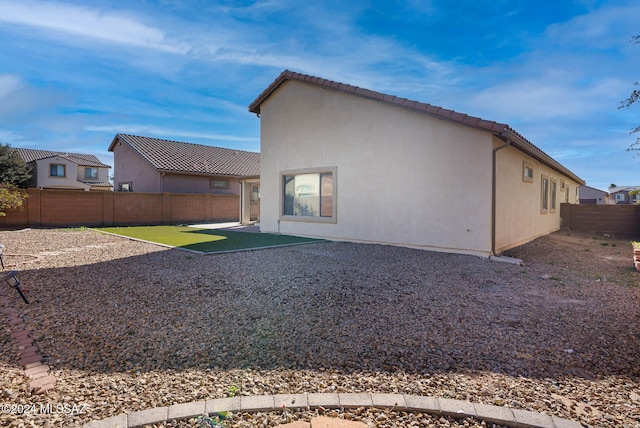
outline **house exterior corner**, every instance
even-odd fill
[[[577,203],[577,188],[583,181],[505,124],[489,121],[432,105],[285,70],[248,108],[261,119],[261,230],[336,240],[388,244],[446,252],[490,256],[560,229],[560,202]]]
[[[490,134],[387,104],[296,81],[285,82],[261,107],[261,230],[336,240],[386,244],[448,252],[486,256],[490,254],[491,171],[492,139]],[[315,215],[303,215],[295,209],[313,210],[320,207]],[[305,201],[315,198],[313,204]]]

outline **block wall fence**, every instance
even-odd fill
[[[594,205],[588,204],[582,205],[561,203],[561,227],[581,232],[611,234],[617,237],[636,239],[640,238],[640,205]]]
[[[25,192],[29,195],[24,201],[22,209],[11,210],[4,216],[0,217],[0,228],[43,227],[69,227],[86,226],[90,227],[136,225],[165,225],[189,223],[239,221],[240,197],[236,195],[157,193],[94,191],[43,190],[32,188]]]

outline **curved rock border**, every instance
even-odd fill
[[[310,393],[308,394],[295,394],[244,396],[230,398],[212,399],[155,408],[124,414],[85,424],[82,428],[129,428],[175,420],[184,419],[226,411],[239,412],[266,412],[280,410],[284,408],[303,410],[321,407],[328,409],[371,407],[412,411],[461,418],[471,417],[488,422],[515,428],[582,428],[580,423],[570,420],[535,412],[437,397],[396,394],[370,393]]]

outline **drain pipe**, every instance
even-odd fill
[[[502,145],[493,149],[492,182],[492,202],[491,235],[491,256],[495,256],[496,237],[496,206],[497,202],[496,200],[497,178],[497,152],[507,147],[511,144],[511,140],[507,136],[505,144]]]

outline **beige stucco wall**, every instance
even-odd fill
[[[294,81],[287,81],[261,105],[261,230],[333,239],[392,244],[452,252],[488,255],[491,248],[491,238],[492,136],[488,133],[399,107]],[[281,220],[281,172],[316,167],[336,168],[337,216],[335,223]]]
[[[560,204],[565,202],[576,203],[578,183],[529,156],[513,147],[508,147],[497,152],[496,160],[497,164],[496,199],[496,253],[522,244],[560,228]],[[542,203],[542,175],[557,182],[556,206],[555,213],[551,208],[551,202],[546,213],[541,213]],[[525,160],[533,169],[533,182],[523,182],[523,164]],[[561,188],[561,182],[565,182],[565,190]],[[503,143],[496,141],[496,146]]]
[[[85,168],[97,168],[95,167],[91,167],[79,165],[77,167],[77,180],[82,181],[90,181],[106,183],[109,182],[109,168],[103,167],[97,167],[98,176],[94,179],[89,179],[85,178]]]
[[[78,181],[79,168],[77,164],[61,157],[56,156],[36,161],[38,182],[37,186],[41,188],[75,189],[88,190],[89,186],[79,182]],[[65,177],[54,177],[50,176],[50,167],[52,164],[65,165]]]

